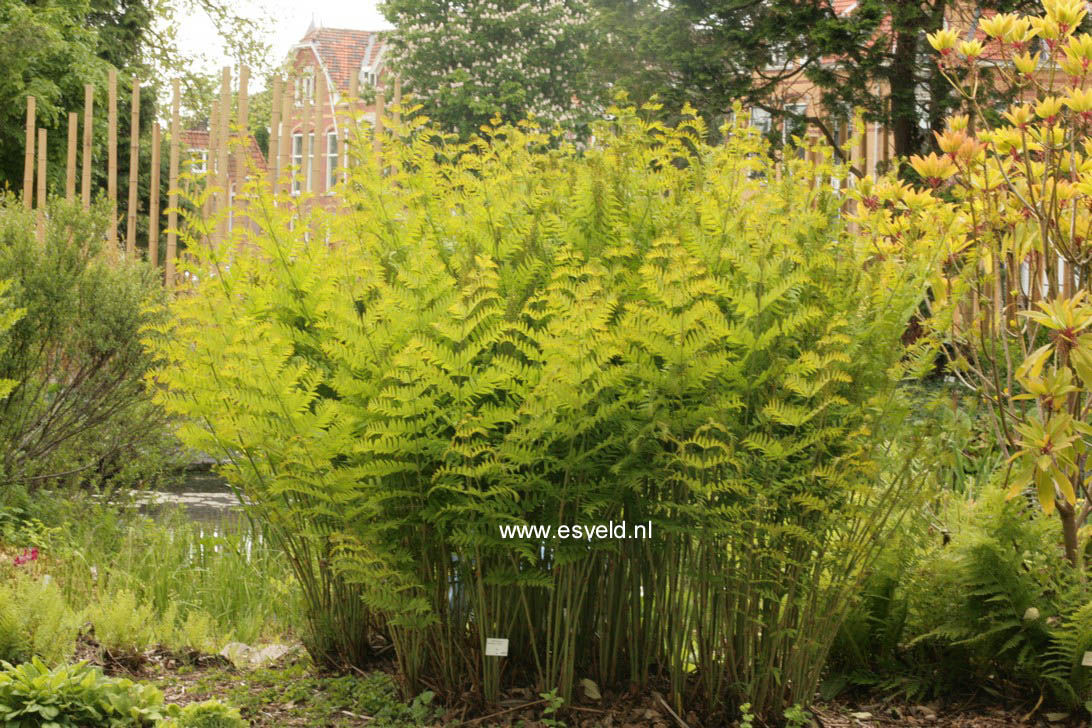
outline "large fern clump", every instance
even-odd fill
[[[248,226],[236,225],[230,242],[216,249],[192,238],[191,282],[174,300],[174,322],[148,335],[163,364],[155,375],[163,404],[186,420],[186,444],[226,459],[223,471],[289,552],[309,606],[308,647],[330,663],[367,661],[384,639],[392,641],[408,687],[494,701],[508,685],[533,685],[568,698],[585,677],[604,687],[664,684],[675,707],[730,711],[744,701],[767,718],[809,698],[849,595],[910,490],[888,445],[901,404],[894,389],[907,361],[900,338],[924,291],[914,256],[899,261],[848,235],[841,221],[845,200],[832,185],[845,170],[803,159],[774,163],[754,131],[727,127],[725,145],[708,146],[701,120],[686,110],[678,127],[667,127],[630,108],[616,108],[580,152],[530,123],[490,127],[468,144],[454,143],[417,118],[383,135],[378,156],[359,150],[331,210],[298,198],[272,198],[255,183],[246,193]],[[622,523],[629,538],[557,538],[559,526]],[[550,536],[504,538],[500,529],[527,524],[551,527]],[[485,654],[490,637],[509,640],[506,658]],[[637,523],[652,529],[634,539]]]

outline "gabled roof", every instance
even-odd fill
[[[326,70],[333,86],[341,92],[348,91],[352,74],[358,72],[363,65],[371,65],[377,60],[383,45],[381,32],[375,31],[318,27],[310,29],[297,46],[310,46],[314,48]]]
[[[180,135],[180,143],[185,148],[190,149],[209,150],[209,134],[208,130],[191,129],[182,131]],[[250,134],[248,151],[251,162],[261,171],[267,171],[267,162],[255,138]],[[240,176],[235,168],[236,162],[236,154],[230,154],[228,170],[230,179],[238,179]]]

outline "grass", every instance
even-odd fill
[[[158,621],[167,615],[179,631],[188,621],[192,631],[204,621],[211,633],[205,643],[286,641],[292,638],[293,625],[302,623],[298,593],[284,555],[244,523],[194,524],[179,510],[154,519],[138,514],[135,509],[99,503],[79,494],[70,498],[37,495],[31,512],[0,518],[0,539],[12,554],[33,546],[39,549],[40,559],[29,567],[58,585],[72,609],[104,613],[132,597],[136,606],[150,611]],[[169,624],[150,637],[165,645],[178,638]]]

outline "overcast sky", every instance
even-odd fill
[[[391,27],[376,8],[377,0],[233,0],[232,5],[242,17],[266,17],[272,19],[269,39],[272,46],[273,58],[278,61],[284,58],[289,48],[303,37],[313,18],[318,26],[375,30],[385,29]],[[208,70],[214,72],[227,63],[222,46],[206,16],[199,13],[182,17],[179,29],[179,41],[183,48],[193,49],[208,58]]]

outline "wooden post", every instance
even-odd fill
[[[280,137],[279,150],[277,190],[281,192],[281,176],[287,172],[291,164],[292,140],[292,116],[294,108],[294,82],[288,81],[283,91],[282,100]],[[289,182],[288,192],[291,193],[291,182]]]
[[[249,160],[249,133],[248,129],[249,115],[248,85],[249,79],[249,70],[247,66],[241,64],[240,69],[238,97],[237,137],[235,173],[237,176],[240,190],[243,182],[246,178],[247,164]]]
[[[66,172],[66,200],[70,202],[74,201],[76,189],[76,175],[79,116],[75,111],[68,114],[68,138]]]
[[[229,174],[228,140],[231,112],[231,68],[225,66],[222,71],[220,97],[220,115],[217,133],[218,139],[217,158],[218,162],[217,179],[218,212],[226,210],[229,203]],[[226,214],[217,226],[216,243],[222,243],[227,233]]]
[[[359,69],[355,69],[350,77],[349,90],[349,100],[347,106],[347,122],[345,130],[345,135],[346,157],[345,161],[346,167],[346,180],[348,175],[348,169],[351,163],[351,147],[355,140],[358,130],[356,113],[358,109],[359,83]]]
[[[381,138],[383,131],[383,117],[385,105],[385,100],[383,91],[379,91],[376,96],[375,113],[375,122],[373,126],[373,150],[376,158],[380,166],[382,165],[382,149]]]
[[[171,129],[169,171],[169,197],[167,245],[165,267],[165,284],[170,290],[174,285],[178,214],[177,216],[180,151],[180,79],[174,79],[172,83],[172,96]]]
[[[32,96],[27,96],[25,139],[24,174],[23,187],[23,198],[26,209],[32,209],[33,198],[35,149],[35,134],[36,98]]]
[[[91,152],[93,133],[93,120],[94,86],[87,83],[84,88],[85,92],[84,106],[82,166],[81,193],[83,207],[86,211],[90,207],[91,191]]]
[[[217,210],[218,198],[214,189],[218,179],[218,141],[220,110],[219,100],[214,100],[211,105],[209,125],[208,145],[206,161],[204,182],[206,191],[211,190],[212,194],[207,195],[204,203],[202,212],[206,223]]]
[[[118,227],[117,222],[117,86],[116,69],[110,68],[108,74],[108,195],[110,210],[110,219],[108,237],[110,256],[116,253]]]
[[[136,244],[136,228],[138,197],[139,146],[139,118],[140,96],[140,81],[134,77],[132,83],[129,171],[129,186],[127,210],[126,253],[129,257],[135,256]]]
[[[275,195],[279,193],[279,183],[280,163],[279,152],[281,129],[282,80],[279,75],[273,77],[272,94],[272,104],[268,147],[269,151],[268,158],[268,182],[270,191]]]
[[[316,101],[313,114],[315,128],[314,151],[312,159],[312,190],[317,194],[323,194],[327,187],[327,179],[324,162],[327,156],[327,142],[325,130],[325,114],[327,102],[327,86],[325,72],[320,69],[316,68]]]
[[[249,68],[244,64],[240,64],[239,86],[238,93],[238,111],[236,127],[237,133],[234,172],[235,176],[234,195],[245,198],[245,184],[249,177],[250,148],[248,87],[249,83]],[[234,217],[234,210],[235,204],[232,200],[231,182],[229,180],[229,202],[233,207],[231,225],[245,222],[245,199],[240,199],[238,205],[240,212],[239,217]]]
[[[306,91],[306,85],[302,95],[301,128],[301,163],[298,173],[304,176],[301,185],[301,191],[310,191],[312,187],[311,175],[313,146],[311,141],[313,137],[314,107],[311,96]]]
[[[47,133],[45,129],[38,129],[37,154],[38,160],[37,205],[37,232],[39,244],[45,244],[45,239],[46,198],[47,156]]]
[[[160,150],[161,140],[161,126],[156,122],[152,130],[150,194],[149,211],[148,246],[148,258],[150,265],[155,269],[158,265],[159,215],[159,200],[161,176]]]
[[[396,76],[395,79],[393,105],[393,118],[395,127],[399,126],[401,122],[401,113],[402,91],[400,76]]]

